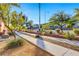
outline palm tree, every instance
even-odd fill
[[[10,17],[9,16],[10,12],[10,8],[13,6],[19,7],[19,5],[17,4],[12,4],[14,3],[10,4],[0,4],[0,11],[1,13],[0,14],[2,18],[2,22],[3,21],[5,26],[14,34],[14,38],[15,36],[15,35],[13,31],[8,25],[9,25]]]
[[[70,19],[72,20],[68,20],[67,23],[68,24],[67,27],[73,29],[73,27],[75,24],[75,23],[79,21],[79,9],[77,7],[75,10],[75,15]]]
[[[18,21],[18,27],[19,27],[19,29],[22,29],[25,22],[26,20],[25,16],[23,14],[22,12],[19,14],[17,22]],[[19,20],[19,21],[18,20]],[[20,27],[19,26],[20,26]]]
[[[26,20],[25,17],[22,12],[18,14],[17,15],[16,11],[13,11],[11,14],[11,20],[12,18],[11,23],[15,29],[20,30],[21,30]]]
[[[18,13],[17,15],[16,11],[13,11],[10,15],[11,20],[10,23],[16,30],[17,27],[15,26],[18,26]]]
[[[77,7],[75,10],[75,15],[72,17],[74,18],[78,20],[79,20],[79,9]]]
[[[72,30],[73,30],[73,26],[76,24],[77,20],[73,19],[69,19],[71,20],[66,21],[66,25],[68,25],[66,27],[71,29]]]
[[[19,25],[23,25],[25,21],[25,17],[22,12],[19,14],[18,21],[19,19],[18,23]]]
[[[10,11],[12,6],[19,7],[20,7],[19,4],[9,3],[10,4],[3,3],[5,4],[0,4],[0,10],[3,14],[3,16],[6,16],[7,22],[8,26],[9,25],[10,15]]]
[[[61,12],[54,14],[55,15],[51,17],[49,21],[51,22],[49,23],[53,23],[51,24],[59,26],[61,30],[63,30],[63,26],[67,20],[68,21],[70,19],[69,15],[68,15],[61,11]]]

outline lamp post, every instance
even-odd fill
[[[40,34],[39,34],[41,27],[41,23],[40,16],[41,18],[40,11],[40,4],[39,2],[38,7],[39,11],[38,9],[39,15],[39,30],[37,36],[36,34],[36,38],[40,37]]]
[[[39,33],[40,31],[41,25],[40,27],[41,24],[40,15],[41,17],[40,12],[40,2],[39,5]]]

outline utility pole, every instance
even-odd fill
[[[40,33],[41,23],[40,16],[41,18],[40,11],[40,2],[39,5],[39,31]]]
[[[38,7],[39,11],[38,9],[39,17],[39,31],[40,33],[41,23],[40,16],[41,18],[40,11],[40,4],[39,2]],[[41,36],[40,35],[39,32],[36,36],[37,38]]]

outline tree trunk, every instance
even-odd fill
[[[6,25],[5,26],[13,33],[15,40],[16,38],[16,36],[12,29],[10,29],[10,27]]]
[[[60,26],[61,32],[63,32],[63,28],[62,25]]]
[[[15,39],[16,39],[15,33],[14,33],[12,29],[11,30],[9,26],[7,26],[7,23],[6,25],[4,19],[3,14],[1,14],[2,20],[4,23],[5,27],[6,27],[12,32]]]

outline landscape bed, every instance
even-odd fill
[[[67,38],[63,36],[65,35],[59,34],[44,34],[44,35],[40,33],[36,32],[32,32],[26,31],[27,33],[38,34],[44,36],[54,37],[59,38],[67,39]],[[79,35],[76,35],[75,37],[76,38],[74,39],[79,41]],[[23,32],[23,31],[22,30],[22,32]]]
[[[0,46],[1,45],[6,43],[6,45],[5,46],[5,47],[1,48],[0,51],[0,55],[3,56],[50,56],[51,54],[46,52],[34,45],[29,42],[28,41],[21,38],[22,39],[24,43],[23,42],[23,46],[19,46],[15,47],[12,48],[11,46],[16,45],[16,43],[15,43],[11,45],[8,46],[8,48],[9,47],[11,47],[7,49],[3,49],[5,48],[7,44],[9,42],[11,41],[13,43],[12,40],[8,40],[4,42],[5,41],[0,42]],[[11,44],[10,42],[9,44]],[[14,41],[14,40],[13,39],[13,41]]]

